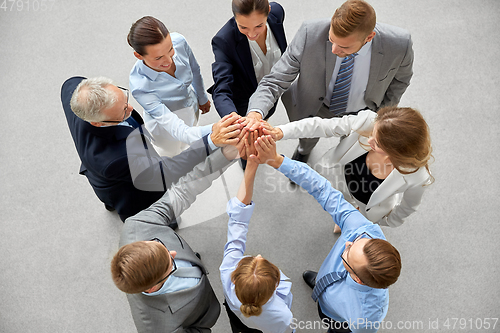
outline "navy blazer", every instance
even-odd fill
[[[221,117],[235,111],[242,116],[246,116],[249,98],[255,91],[258,84],[255,73],[249,44],[246,36],[239,32],[234,16],[226,23],[212,39],[212,45],[215,61],[212,65],[212,72],[214,83],[207,91],[211,93],[216,109]],[[282,54],[285,52],[287,45],[283,24],[285,15],[284,10],[281,5],[275,2],[270,2],[271,8],[267,21],[272,32],[278,44]],[[276,107],[276,103],[269,113],[268,117],[274,113]]]
[[[133,127],[123,126],[96,127],[76,116],[69,105],[73,92],[84,77],[72,77],[62,84],[61,95],[61,100],[69,128],[77,151],[81,161],[80,174],[85,175],[97,196],[103,203],[116,209],[122,221],[148,207],[162,197],[163,193],[175,182],[203,160],[211,153],[206,136],[187,150],[173,158],[161,157],[150,146],[146,145],[147,139],[142,132],[142,127],[135,131]],[[129,158],[127,154],[127,147],[135,163],[146,165],[140,175],[135,175],[133,181],[129,167]],[[134,186],[134,180],[138,188],[144,188],[154,182],[160,182],[160,190],[152,191],[140,190]],[[131,115],[140,125],[144,124],[141,116],[134,110]]]

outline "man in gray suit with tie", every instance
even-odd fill
[[[275,64],[270,73],[261,80],[256,91],[250,98],[247,117],[257,119],[265,118],[269,110],[285,90],[292,89],[291,101],[286,101],[289,120],[294,121],[309,117],[318,116],[323,118],[340,117],[347,114],[354,114],[363,109],[370,109],[376,111],[383,106],[397,105],[410,82],[412,76],[413,52],[410,33],[403,29],[384,24],[376,23],[376,14],[371,5],[361,0],[348,0],[338,8],[331,19],[310,20],[303,23],[296,35],[279,61]],[[299,144],[292,159],[306,162],[318,139],[300,139]]]
[[[137,330],[141,333],[161,332],[166,333],[210,332],[220,313],[220,305],[206,276],[207,272],[200,258],[180,236],[169,227],[169,222],[174,219],[195,201],[196,195],[204,191],[222,172],[237,155],[234,147],[228,146],[216,151],[199,164],[194,169],[166,191],[162,198],[148,208],[125,220],[120,241],[120,248],[111,263],[112,280],[120,290],[126,293]]]

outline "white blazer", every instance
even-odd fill
[[[395,227],[400,226],[408,216],[416,211],[421,202],[422,196],[427,187],[425,185],[431,177],[424,166],[412,174],[402,174],[395,168],[372,194],[367,205],[363,204],[351,195],[346,185],[344,174],[344,165],[371,150],[367,142],[367,138],[357,133],[373,130],[376,113],[372,111],[361,111],[356,115],[350,115],[339,118],[324,119],[318,117],[308,118],[278,126],[283,131],[283,139],[326,137],[349,135],[336,146],[330,149],[322,158],[323,166],[333,167],[335,175],[340,181],[337,189],[342,192],[346,200],[358,208],[363,215],[371,221],[380,225]],[[365,143],[366,147],[360,145]]]

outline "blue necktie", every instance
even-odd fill
[[[346,278],[347,274],[347,271],[343,271],[341,272],[332,272],[325,275],[316,283],[311,297],[316,302],[321,294],[326,290],[326,288],[334,283]]]
[[[125,120],[128,124],[134,128],[136,128],[140,127],[140,124],[131,116]]]
[[[346,111],[350,88],[353,71],[355,57],[358,55],[355,53],[345,57],[342,62],[339,69],[331,97],[329,110],[335,114],[333,115],[338,115]]]

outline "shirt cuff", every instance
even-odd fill
[[[252,109],[248,111],[247,114],[247,115],[251,112],[257,112],[261,114],[263,120],[264,118],[263,111],[259,109]]]
[[[212,129],[211,126],[213,125],[208,125],[201,127],[201,129],[202,137],[207,136],[207,141],[210,148],[213,151],[217,149],[219,148],[213,143],[213,142],[211,138]]]
[[[252,215],[255,206],[253,201],[248,205],[243,204],[242,202],[235,197],[234,197],[227,203],[227,213],[231,219],[240,222],[248,222]]]

